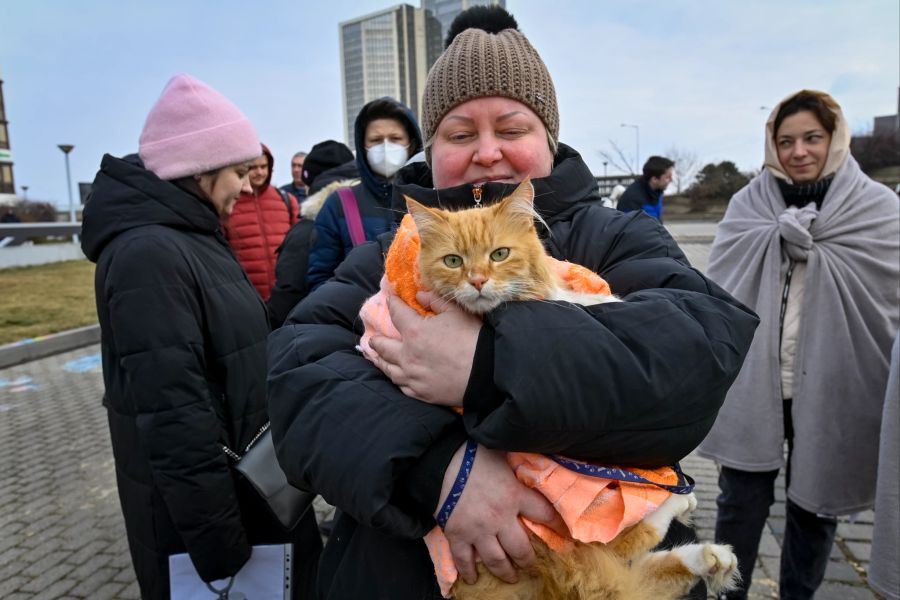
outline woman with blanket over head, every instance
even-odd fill
[[[900,320],[900,203],[889,189],[866,176],[849,153],[850,134],[839,105],[826,93],[804,90],[785,99],[772,112],[766,126],[765,169],[731,200],[711,250],[708,275],[760,314],[761,323],[746,362],[728,396],[716,424],[699,451],[722,464],[716,541],[734,545],[744,584],[749,588],[760,536],[772,502],[774,481],[785,460],[784,441],[788,441],[786,525],[782,550],[780,585],[782,599],[812,598],[823,578],[836,528],[834,516],[862,511],[873,506],[878,452],[878,441],[891,344]],[[746,590],[740,590],[727,598],[746,598]]]
[[[475,7],[456,17],[445,50],[428,75],[422,107],[427,162],[406,165],[394,180],[393,205],[398,222],[405,211],[404,193],[425,205],[453,209],[497,202],[529,175],[535,190],[535,208],[547,222],[536,224],[549,254],[599,272],[623,302],[584,307],[554,302],[511,302],[486,313],[483,321],[455,307],[424,303],[440,314],[425,318],[401,302],[392,302],[391,318],[403,339],[372,338],[372,346],[381,358],[378,367],[355,350],[364,329],[358,315],[365,299],[378,292],[389,235],[353,249],[331,279],[309,295],[269,339],[269,405],[277,454],[291,482],[316,491],[343,511],[325,548],[319,569],[320,597],[329,599],[386,598],[399,600],[441,597],[423,536],[436,525],[435,514],[454,484],[469,439],[477,443],[470,476],[444,530],[461,577],[473,580],[476,556],[497,576],[514,582],[517,567],[531,564],[535,555],[519,516],[541,523],[555,523],[558,516],[544,497],[517,481],[505,459],[506,451],[553,453],[615,465],[654,468],[672,464],[691,452],[707,433],[750,345],[757,317],[693,268],[660,223],[640,212],[627,215],[602,207],[595,179],[577,152],[559,142],[559,118],[554,87],[546,66],[508,13],[497,7]],[[463,416],[446,407],[463,407]]]

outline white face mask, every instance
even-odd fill
[[[386,177],[390,177],[398,171],[406,162],[408,158],[408,146],[402,146],[386,140],[382,143],[374,146],[366,150],[367,158],[369,165],[373,171]]]

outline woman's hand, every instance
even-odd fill
[[[466,312],[453,303],[439,300],[431,293],[421,292],[416,296],[421,304],[435,312],[435,316],[423,317],[396,296],[389,295],[388,304],[391,318],[402,339],[397,340],[382,336],[374,336],[369,344],[379,356],[374,362],[406,395],[433,404],[448,406],[461,406],[471,370],[481,323],[479,318]]]
[[[472,585],[477,579],[476,561],[480,560],[497,577],[509,583],[517,582],[516,567],[523,568],[530,566],[536,558],[527,531],[518,517],[522,515],[533,521],[544,523],[558,531],[565,531],[565,525],[546,497],[518,482],[507,462],[505,452],[492,450],[479,445],[471,473],[459,501],[448,520],[444,529],[456,567],[464,581]],[[457,476],[465,448],[465,444],[457,450],[444,475],[438,510],[451,490]]]

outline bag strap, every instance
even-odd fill
[[[691,477],[683,473],[679,464],[675,463],[672,468],[678,476],[679,483],[675,485],[668,485],[652,481],[625,469],[595,465],[562,457],[552,454],[547,456],[567,469],[581,474],[599,478],[610,479],[628,482],[653,485],[676,494],[688,494],[693,490],[695,482]]]
[[[357,200],[351,188],[346,187],[337,189],[346,220],[352,244],[355,247],[366,241],[365,235],[361,219]]]
[[[292,202],[290,202],[290,198],[287,192],[281,189],[276,187],[275,189],[277,190],[286,206],[287,211],[289,216],[289,223],[290,225],[294,218]]]
[[[244,454],[246,454],[260,438],[270,427],[270,422],[266,422],[258,431],[248,444],[244,450]],[[240,461],[243,456],[222,443],[221,447],[224,453],[230,458],[235,461]]]

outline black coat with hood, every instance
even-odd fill
[[[311,578],[320,547],[314,519],[311,515],[290,534],[283,532],[258,496],[230,467],[221,445],[243,450],[267,421],[265,339],[268,332],[265,307],[219,230],[219,220],[212,205],[147,171],[135,155],[121,159],[105,155],[84,212],[82,247],[88,259],[96,263],[95,288],[100,328],[105,397],[119,493],[132,558],[144,598],[168,598],[168,555],[188,552],[201,577],[208,581],[234,575],[250,556],[252,544],[296,541],[300,568]]]
[[[269,402],[277,453],[291,481],[317,491],[344,511],[323,554],[319,575],[324,599],[370,598],[403,599],[438,597],[433,571],[422,537],[433,525],[443,474],[452,455],[467,436],[488,447],[514,451],[555,453],[617,465],[655,467],[679,461],[697,446],[713,424],[727,390],[738,373],[758,322],[757,316],[693,268],[660,223],[640,212],[627,215],[601,206],[596,183],[579,154],[561,144],[551,175],[534,180],[536,208],[550,227],[540,232],[550,255],[587,266],[601,274],[625,301],[583,308],[556,302],[511,302],[485,314],[464,400],[464,415],[407,397],[354,348],[363,329],[357,315],[364,300],[376,292],[383,272],[383,246],[373,242],[354,249],[329,282],[308,296],[289,316],[286,325],[269,336]],[[394,204],[398,217],[404,212],[403,193],[431,206],[473,207],[471,185],[435,191],[423,163],[404,167],[394,188]],[[484,196],[489,204],[511,190],[506,184],[485,184]]]
[[[355,120],[354,133],[356,155],[355,160],[360,183],[351,187],[356,199],[366,239],[375,240],[378,235],[390,230],[395,219],[391,206],[392,190],[391,180],[372,171],[366,156],[365,129],[371,121],[382,116],[378,113],[373,114],[370,108],[373,104],[387,102],[396,106],[398,118],[403,117],[403,123],[410,141],[408,156],[412,156],[422,150],[422,139],[418,125],[410,109],[395,100],[385,97],[371,102],[364,106]],[[307,282],[310,290],[314,290],[331,277],[337,267],[353,247],[339,195],[335,192],[328,197],[316,218],[316,237],[310,253]]]

